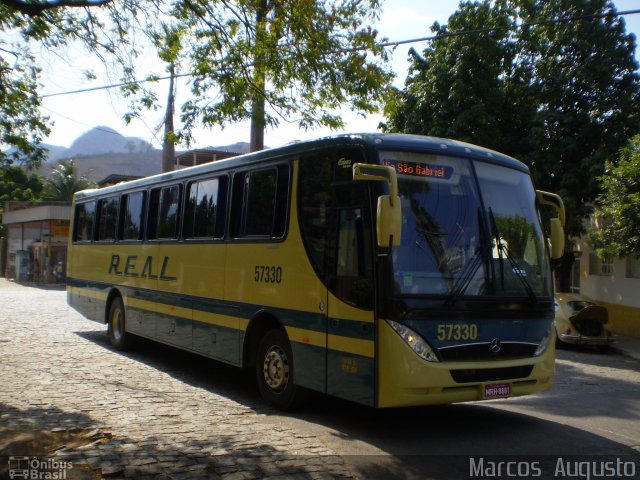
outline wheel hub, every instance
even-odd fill
[[[123,317],[122,312],[118,309],[116,309],[112,316],[113,334],[116,340],[118,340],[122,337],[123,333]]]
[[[281,391],[286,387],[289,377],[289,366],[287,357],[284,351],[279,347],[275,346],[270,349],[265,356],[264,360],[263,369],[264,378],[266,383],[272,390]]]

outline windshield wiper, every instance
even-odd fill
[[[496,221],[490,206],[488,211],[496,245],[500,262],[500,269],[502,288],[504,290],[504,278],[503,253],[511,266],[512,270],[523,286],[532,303],[536,304],[538,299],[526,276],[511,254],[506,244],[501,241],[500,234],[497,227]]]
[[[471,262],[466,264],[459,278],[451,289],[448,297],[445,303],[448,307],[454,305],[457,301],[464,293],[475,276],[476,273],[483,262],[486,262],[486,256],[485,252],[486,244],[486,230],[480,208],[477,209],[478,217],[478,222],[480,234],[480,244],[477,248],[474,256]],[[485,281],[488,273],[485,267]]]
[[[454,305],[457,301],[464,293],[468,287],[482,263],[482,256],[480,248],[478,248],[471,262],[467,263],[456,283],[450,291],[445,303],[448,307]]]

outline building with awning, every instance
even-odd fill
[[[71,213],[71,207],[70,203],[54,202],[27,202],[9,201],[4,203],[3,222],[5,233],[2,243],[1,267],[0,271],[4,277],[23,282],[50,283],[61,283],[65,282],[67,246]]]

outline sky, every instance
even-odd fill
[[[126,136],[133,136],[145,139],[157,148],[161,148],[163,109],[146,112],[127,126],[122,118],[127,111],[127,102],[119,97],[118,89],[114,89],[43,98],[43,113],[53,121],[52,131],[45,143],[68,147],[78,136],[96,126],[107,126]],[[436,21],[446,23],[449,16],[457,10],[459,0],[382,0],[382,13],[379,21],[374,26],[381,36],[393,41],[431,36],[430,26]],[[41,94],[50,94],[115,83],[119,80],[111,76],[97,60],[79,49],[71,49],[65,52],[41,52],[40,57],[43,70]],[[213,129],[196,128],[191,148],[228,145],[241,141],[249,142],[249,124],[246,122]],[[319,128],[306,131],[298,128],[296,124],[281,122],[279,127],[265,131],[265,145],[275,147],[295,141],[320,137],[337,133],[327,128]],[[340,133],[374,132],[383,119],[381,115],[375,114],[362,118],[349,111],[341,112],[346,125]],[[403,87],[409,65],[406,52],[412,47],[419,51],[425,48],[426,42],[398,47],[392,52],[390,66],[397,76],[394,83],[397,87]],[[640,33],[640,14],[625,16],[627,31],[633,33],[638,37]],[[618,11],[640,9],[640,0],[613,0]],[[162,65],[144,65],[139,78],[153,73],[163,76]],[[188,96],[188,85],[184,81],[178,85],[177,108]],[[161,81],[156,88],[161,100],[166,97],[168,85]],[[92,70],[99,76],[92,82],[85,79],[83,73],[87,70]],[[176,117],[176,129],[180,125]]]

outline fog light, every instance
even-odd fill
[[[406,326],[394,321],[388,320],[389,324],[398,334],[411,348],[416,354],[425,360],[431,362],[439,362],[438,358],[431,346],[419,335],[413,330]]]

